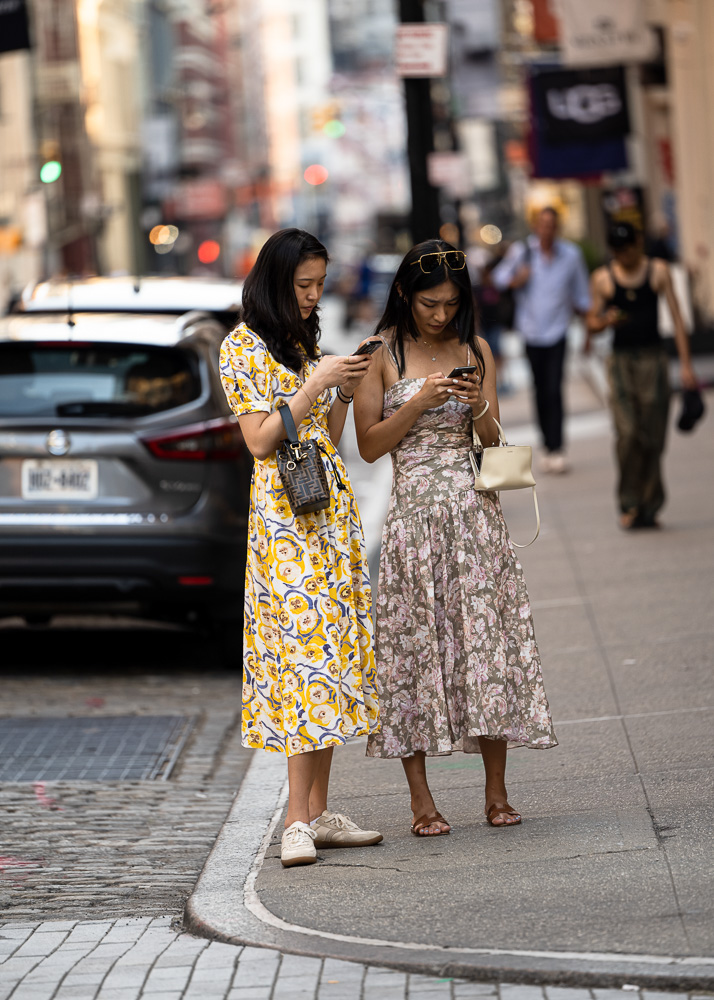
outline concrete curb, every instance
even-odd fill
[[[378,941],[321,932],[287,923],[265,909],[253,887],[282,811],[286,796],[286,770],[283,755],[256,752],[231,810],[184,910],[185,928],[192,933],[233,944],[276,949],[290,954],[343,960],[392,968],[414,974],[461,978],[480,981],[543,984],[590,988],[619,988],[629,983],[644,989],[687,991],[714,991],[714,958],[576,953],[537,951],[431,948],[417,943]]]

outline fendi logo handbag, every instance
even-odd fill
[[[530,446],[514,446],[508,444],[502,426],[493,418],[498,428],[500,445],[484,447],[472,422],[473,447],[469,455],[475,478],[475,489],[480,490],[497,492],[531,487],[536,517],[536,532],[530,542],[524,544],[512,543],[517,547],[526,547],[535,541],[540,532],[540,518],[535,481],[532,471],[532,450]]]
[[[322,510],[330,506],[331,496],[319,443],[311,439],[300,441],[292,414],[287,404],[278,408],[288,436],[281,444],[277,451],[277,460],[278,472],[293,514],[298,515]]]

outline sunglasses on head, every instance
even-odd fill
[[[463,251],[457,250],[448,250],[424,254],[412,263],[419,264],[420,268],[423,273],[430,273],[434,271],[443,263],[452,270],[459,270],[465,267],[466,259],[466,255]]]

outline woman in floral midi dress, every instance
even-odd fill
[[[487,821],[497,827],[521,823],[520,814],[508,804],[505,777],[507,747],[526,746],[542,749],[556,745],[522,569],[511,544],[497,495],[476,490],[468,453],[472,446],[472,421],[485,445],[498,444],[495,364],[486,342],[475,336],[471,288],[464,254],[438,239],[413,247],[398,269],[378,331],[385,346],[358,389],[355,414],[360,452],[368,462],[391,452],[394,484],[383,534],[376,616],[376,653],[381,729],[367,740],[369,757],[401,757],[410,787],[415,835],[447,834],[451,826],[437,810],[427,782],[425,756],[460,751],[483,754]],[[454,379],[446,376],[458,366],[476,366],[474,371]]]
[[[317,343],[319,328],[316,311],[325,279],[327,252],[313,236],[294,228],[276,233],[266,242],[243,288],[245,321],[223,343],[219,370],[227,397],[255,462],[252,482],[245,592],[242,739],[246,747],[284,753],[288,760],[289,800],[280,860],[286,866],[315,862],[317,847],[369,845],[382,841],[378,831],[363,831],[344,815],[327,811],[327,789],[333,748],[376,729],[378,722],[371,616],[371,595],[362,526],[347,472],[336,449],[352,394],[371,364],[369,357],[321,357]],[[276,450],[286,435],[278,406],[289,405],[300,439],[315,439],[327,455],[326,468],[332,496],[328,509],[301,515],[293,514],[277,470]]]

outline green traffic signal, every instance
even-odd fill
[[[331,138],[340,138],[345,134],[346,129],[343,123],[337,119],[329,119],[323,127],[324,134]]]
[[[55,160],[49,160],[43,164],[40,170],[40,180],[44,183],[49,184],[58,180],[62,172],[62,167],[61,163]]]

